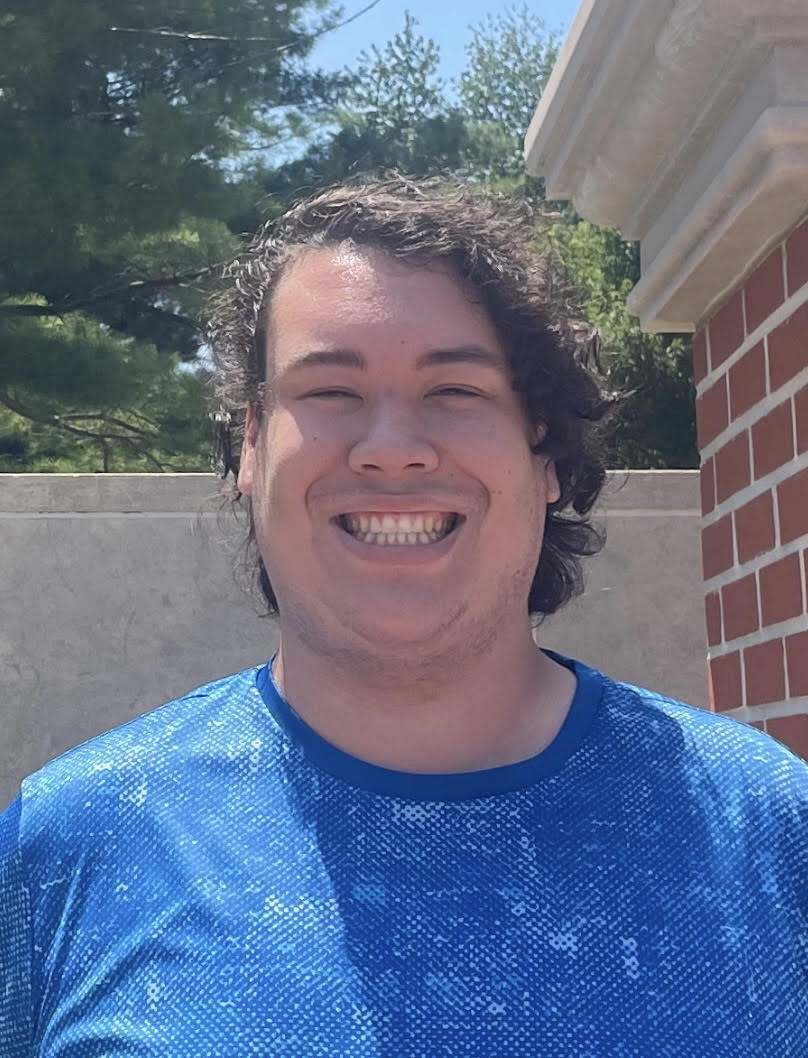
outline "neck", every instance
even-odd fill
[[[345,752],[379,766],[407,772],[442,773],[480,770],[525,760],[544,749],[557,734],[569,710],[575,688],[575,675],[537,650],[527,619],[516,635],[501,634],[475,653],[404,651],[398,655],[341,647],[326,654],[283,630],[273,674],[281,692],[300,717],[322,737]]]

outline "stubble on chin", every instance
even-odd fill
[[[515,614],[523,613],[527,622],[526,591],[523,586],[523,578],[510,571],[485,605],[462,601],[435,626],[425,620],[422,633],[404,639],[391,630],[386,634],[379,626],[369,627],[366,616],[356,608],[342,604],[338,622],[328,619],[305,599],[285,599],[280,608],[281,642],[292,636],[309,653],[328,662],[337,669],[380,689],[401,690],[402,686],[420,687],[436,693],[469,663],[490,651],[507,623],[513,624]]]

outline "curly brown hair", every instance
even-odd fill
[[[620,398],[604,391],[588,365],[597,358],[597,335],[570,303],[570,286],[555,260],[536,249],[537,223],[528,204],[442,180],[395,176],[360,180],[325,189],[301,201],[277,219],[266,223],[226,270],[227,288],[213,299],[208,322],[219,411],[215,415],[220,470],[238,475],[238,451],[248,403],[260,414],[265,405],[267,331],[273,292],[295,258],[307,249],[345,244],[378,249],[415,266],[442,263],[469,285],[486,309],[506,350],[514,390],[520,395],[529,421],[544,428],[543,439],[532,448],[553,458],[562,494],[548,508],[544,539],[528,600],[528,612],[536,618],[551,614],[583,589],[581,557],[597,553],[605,537],[588,519],[605,479],[600,425]],[[235,496],[246,505],[249,525],[247,545],[269,613],[277,613],[278,603],[257,546],[248,497]]]

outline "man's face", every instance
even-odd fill
[[[274,293],[269,330],[266,407],[260,421],[249,412],[239,480],[240,489],[251,496],[258,543],[279,604],[281,621],[324,649],[340,649],[349,640],[366,648],[437,647],[440,638],[494,635],[504,619],[526,620],[526,600],[539,556],[547,504],[559,496],[553,464],[529,451],[534,436],[510,382],[504,351],[488,314],[443,267],[415,268],[377,251],[335,248],[306,251],[289,269]]]

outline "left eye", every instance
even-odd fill
[[[359,395],[348,390],[335,389],[326,389],[312,392],[306,395],[310,398],[355,398]]]
[[[432,395],[445,396],[452,397],[456,396],[477,397],[483,396],[481,392],[467,387],[459,386],[444,386],[431,391]]]

